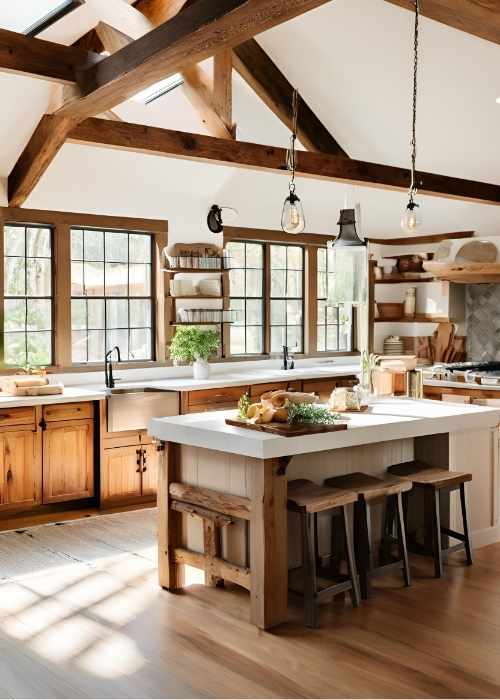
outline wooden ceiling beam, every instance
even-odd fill
[[[77,123],[73,120],[49,115],[44,115],[39,123],[32,136],[17,162],[8,179],[8,186],[9,206],[18,207],[23,204],[63,145],[67,136]]]
[[[87,70],[102,60],[101,56],[93,52],[76,47],[70,47],[36,38],[28,37],[16,32],[0,29],[0,71],[18,73],[65,84],[74,84],[77,80],[77,72]]]
[[[196,0],[136,0],[132,5],[149,19],[153,25],[157,26],[173,18],[183,9],[193,5]]]
[[[285,76],[258,43],[253,38],[233,48],[233,56],[234,66],[237,71],[269,108],[288,129],[292,130],[292,101],[294,88]],[[298,137],[303,146],[309,150],[348,157],[346,153],[304,100],[299,95],[298,125]]]
[[[500,3],[496,0],[422,0],[421,5],[421,14],[451,27],[500,45]],[[415,6],[413,0],[385,0],[392,4],[413,11]]]
[[[230,140],[134,124],[105,121],[93,118],[79,124],[68,137],[71,142],[122,149],[139,152],[257,170],[263,170],[286,173],[286,151],[282,148]],[[411,175],[408,169],[365,162],[338,156],[313,152],[299,151],[297,155],[297,175],[305,177],[407,192]],[[424,194],[500,206],[500,186],[441,175],[419,172],[417,176],[417,186],[420,194]]]
[[[214,98],[214,91],[206,73],[199,65],[195,64],[184,69],[181,73],[184,83],[182,87],[187,98],[197,113],[211,135],[223,138],[234,138],[234,131],[228,128],[216,109]],[[95,28],[96,32],[106,51],[111,55],[133,42],[132,38],[105,23],[101,22]]]
[[[192,5],[171,19],[99,63],[98,70],[91,68],[84,73],[80,81],[83,97],[64,106],[59,112],[60,116],[82,119],[106,111],[160,80],[180,71],[187,66],[205,59],[224,49],[231,48],[259,33],[321,5],[329,0],[225,0],[198,0]]]

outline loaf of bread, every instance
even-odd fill
[[[282,390],[273,391],[267,392],[261,396],[261,401],[269,401],[276,409],[285,407],[288,402],[299,404],[302,403],[317,403],[319,399],[316,395],[310,393],[286,391]]]

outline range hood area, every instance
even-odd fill
[[[433,259],[423,263],[423,267],[427,272],[431,272],[437,279],[464,284],[485,284],[500,283],[500,237],[490,237],[486,238],[473,238],[465,241],[453,239],[442,241],[435,253]]]

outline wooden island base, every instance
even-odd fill
[[[165,443],[161,454],[158,504],[159,510],[159,584],[168,591],[177,591],[184,586],[184,565],[204,570],[207,585],[216,585],[221,578],[236,583],[250,590],[250,621],[259,628],[268,629],[287,621],[288,568],[300,565],[298,526],[286,509],[287,479],[306,477],[320,483],[329,476],[344,474],[357,470],[383,477],[388,466],[419,457],[438,466],[448,468],[449,440],[448,433],[300,455],[264,460],[172,443]],[[320,538],[327,552],[330,535],[328,519],[320,519]],[[443,519],[449,519],[449,505],[444,502],[442,508]],[[377,524],[374,528],[375,539],[381,516],[381,511],[375,513]],[[226,515],[224,522],[216,523],[216,513]]]

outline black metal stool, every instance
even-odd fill
[[[359,575],[362,598],[368,598],[371,592],[370,578],[396,568],[402,569],[405,585],[409,586],[411,582],[402,501],[402,493],[411,489],[411,481],[398,479],[386,480],[362,473],[357,472],[347,475],[330,478],[324,481],[325,486],[350,490],[355,492],[357,498],[354,509],[354,541],[357,566]],[[386,553],[386,558],[390,559],[390,551],[394,542],[398,545],[399,553],[399,558],[374,565],[371,517],[371,507],[374,502],[385,500],[387,510],[395,512],[397,523],[397,537],[393,538],[388,526],[388,517],[384,521],[381,542],[381,553]]]
[[[443,577],[443,555],[464,549],[466,554],[467,564],[472,565],[473,561],[465,485],[472,480],[472,474],[460,472],[452,472],[442,468],[436,468],[419,461],[413,461],[393,466],[387,470],[390,474],[409,479],[412,483],[414,489],[418,489],[429,495],[432,502],[432,515],[426,518],[426,527],[432,530],[433,552],[436,578]],[[460,489],[461,508],[464,534],[454,531],[442,525],[440,515],[440,492]],[[459,540],[460,544],[443,548],[441,535]]]
[[[305,622],[306,626],[315,628],[319,627],[318,610],[320,599],[349,591],[353,607],[359,607],[359,588],[347,506],[357,500],[355,492],[321,486],[303,478],[288,482],[288,509],[300,514],[301,522],[302,548],[302,565],[304,584]],[[338,508],[341,510],[343,523],[348,575],[333,578],[334,583],[320,590],[318,584],[318,570],[317,553],[318,549],[316,521],[318,514],[329,513]]]

